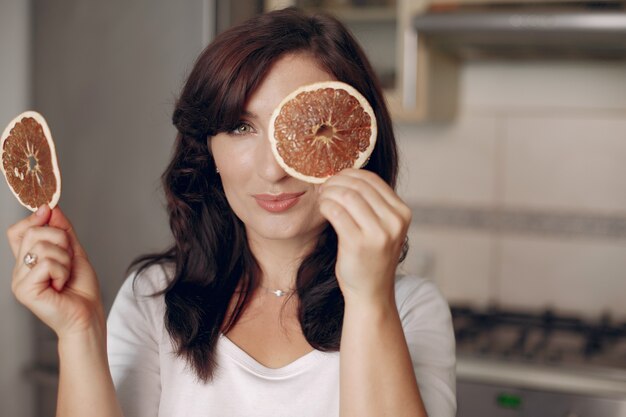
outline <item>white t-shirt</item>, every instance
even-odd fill
[[[183,358],[176,358],[170,337],[164,326],[165,305],[163,296],[149,297],[154,293],[164,288],[167,281],[165,270],[159,266],[151,266],[137,279],[133,290],[133,274],[127,278],[116,298],[108,318],[108,353],[111,372],[125,417],[336,417],[339,413],[339,352],[326,353],[315,350],[281,368],[275,369],[264,367],[222,334],[216,347],[217,370],[213,381],[205,384],[198,381]],[[455,345],[449,307],[431,281],[411,276],[402,276],[395,281],[396,301],[423,400],[430,417],[453,417],[456,412],[455,385]]]

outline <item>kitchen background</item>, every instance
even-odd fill
[[[496,308],[537,312],[550,311],[591,321],[609,317],[612,323],[626,323],[626,60],[548,59],[527,58],[458,61],[454,115],[443,119],[397,117],[396,130],[402,153],[400,193],[415,211],[410,235],[411,249],[403,269],[433,279],[451,305],[483,309]],[[135,255],[164,248],[170,238],[158,179],[167,163],[175,133],[169,121],[176,96],[197,55],[216,32],[263,6],[261,2],[247,2],[248,8],[217,0],[177,2],[139,0],[102,2],[69,0],[47,1],[3,0],[0,4],[0,125],[30,107],[45,114],[55,139],[63,180],[61,206],[71,219],[98,272],[105,304],[109,307],[123,279],[126,266]],[[0,243],[0,273],[5,279],[0,294],[0,399],[2,416],[25,417],[54,415],[56,349],[54,336],[15,301],[9,287],[13,258],[5,238]],[[0,187],[0,226],[3,230],[28,214],[5,187]],[[381,27],[361,20],[354,29],[366,37]],[[382,48],[364,46],[373,55]],[[389,25],[389,14],[379,21]]]

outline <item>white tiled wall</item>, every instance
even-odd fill
[[[505,143],[503,159],[503,203],[507,205],[595,212],[626,213],[626,114],[622,117],[582,117],[564,116],[525,118],[512,118],[506,122],[502,139]]]
[[[495,300],[496,288],[493,284],[494,238],[491,234],[462,230],[452,230],[414,227],[410,229],[409,235],[410,243],[410,252],[403,266],[407,271],[432,278],[450,303],[478,306],[484,306]]]
[[[538,211],[551,214],[568,213],[626,218],[626,63],[604,62],[542,62],[522,63],[493,62],[465,64],[462,72],[460,114],[455,122],[443,125],[399,125],[397,129],[403,160],[399,192],[410,205],[441,205],[447,207]],[[413,224],[410,235],[412,247],[404,268],[433,278],[450,302],[483,305],[493,302],[516,308],[549,308],[592,316],[608,311],[626,320],[626,241],[626,237],[572,237],[544,234],[427,225]]]
[[[583,311],[591,315],[597,316],[608,310],[626,320],[624,304],[626,293],[626,241],[618,242],[581,239],[566,240],[551,238],[536,238],[525,236],[506,236],[501,239],[499,270],[497,271],[500,281],[498,288],[498,297],[501,302],[514,307],[548,308],[553,307],[569,312]]]
[[[467,117],[462,114],[457,122],[448,126],[423,126],[417,129],[412,126],[398,126],[397,133],[402,142],[403,167],[401,182],[401,191],[408,201],[434,201],[444,203],[473,204],[486,205],[493,204],[495,197],[497,132],[495,117]]]
[[[626,109],[626,63],[584,62],[545,62],[541,61],[527,62],[496,62],[472,63],[464,67],[462,75],[462,110],[488,109],[494,112],[513,113],[553,109],[558,112],[580,110],[583,115],[591,110]]]

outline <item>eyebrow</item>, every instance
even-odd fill
[[[257,115],[254,113],[250,112],[246,110],[244,110],[242,114],[242,116],[254,119],[258,119],[258,115]]]

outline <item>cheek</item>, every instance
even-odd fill
[[[242,155],[233,155],[233,156],[224,160],[219,163],[216,161],[220,170],[220,173],[223,181],[239,181],[250,176],[256,167],[251,158],[246,158]]]
[[[219,170],[221,178],[225,188],[231,183],[235,182],[239,182],[252,174],[255,168],[254,159],[254,153],[248,148],[240,146],[229,146],[213,146],[213,156],[216,166]]]
[[[249,203],[250,196],[253,192],[254,166],[253,159],[248,157],[244,153],[235,154],[227,155],[226,158],[216,162],[220,170],[220,176],[223,188],[228,202],[232,209],[239,218],[246,212],[246,208]]]

